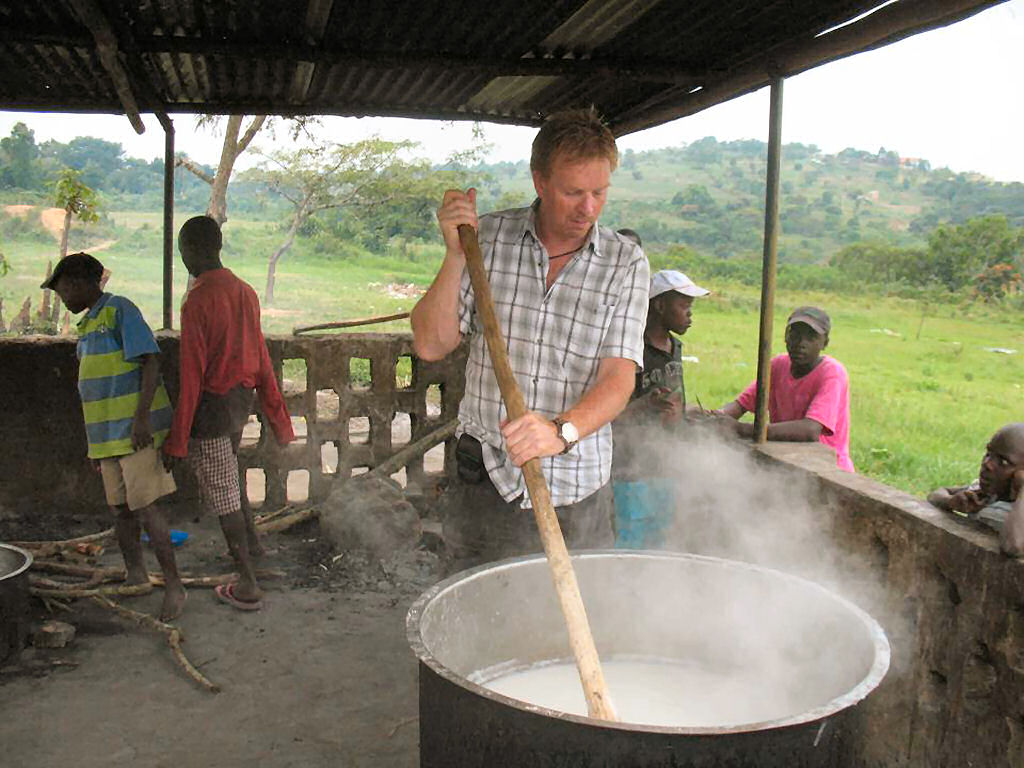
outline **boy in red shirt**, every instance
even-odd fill
[[[834,358],[821,354],[829,343],[830,319],[826,312],[816,307],[805,306],[795,309],[788,319],[785,339],[787,354],[775,356],[771,362],[770,378],[768,439],[780,441],[819,441],[835,450],[838,469],[854,473],[849,447],[850,419],[849,379],[844,366]],[[755,409],[756,381],[752,383],[734,400],[715,413],[733,418],[735,431],[743,437],[753,437],[753,424],[737,421],[743,414]]]
[[[220,264],[222,239],[219,226],[211,217],[199,216],[188,220],[179,231],[178,243],[183,263],[196,280],[181,310],[180,361],[180,389],[171,429],[163,449],[168,462],[187,456],[196,475],[207,510],[216,513],[239,574],[239,582],[216,587],[217,598],[241,610],[259,610],[263,594],[256,581],[251,562],[250,546],[259,546],[254,531],[242,511],[237,452],[243,428],[253,407],[254,393],[258,393],[263,414],[281,446],[295,439],[289,413],[279,390],[260,325],[260,305],[254,289]]]

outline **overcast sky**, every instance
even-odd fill
[[[977,171],[1000,181],[1024,181],[1024,152],[1021,147],[1024,124],[1024,0],[1011,0],[960,23],[818,68],[785,81],[783,141],[817,145],[830,154],[849,147],[871,151],[884,147],[906,156],[925,158],[935,167],[947,166],[956,171]],[[689,117],[619,139],[620,149],[644,150],[688,143],[708,135],[723,140],[767,137],[768,93],[765,89]],[[15,122],[24,120],[35,132],[37,143],[52,138],[64,142],[82,134],[122,143],[128,155],[148,159],[163,155],[163,134],[155,117],[145,116],[146,134],[137,136],[124,116],[95,116],[0,112],[0,135],[6,136]],[[382,118],[324,118],[320,136],[344,143],[376,133],[387,139],[410,139],[421,142],[421,153],[439,160],[470,141],[470,124]],[[204,163],[216,165],[221,143],[214,131],[196,131],[191,115],[174,116],[177,149]],[[486,137],[493,145],[489,161],[526,159],[535,129],[485,124]],[[237,167],[245,168],[256,160],[251,157]]]

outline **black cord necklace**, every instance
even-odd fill
[[[583,246],[581,246],[554,256],[549,256],[549,261],[562,258],[578,252],[582,249]]]

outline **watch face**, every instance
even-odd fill
[[[561,436],[570,443],[575,443],[579,441],[579,433],[577,428],[570,422],[564,422],[561,427]]]

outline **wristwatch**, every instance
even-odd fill
[[[559,417],[557,417],[551,420],[556,427],[556,433],[564,444],[564,448],[560,453],[565,454],[575,446],[579,441],[579,432],[575,425],[568,421],[566,421]]]

